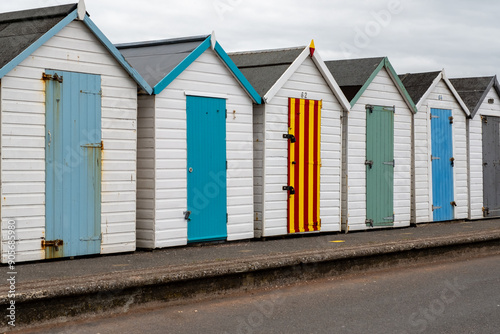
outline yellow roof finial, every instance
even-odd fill
[[[313,57],[315,50],[314,38],[313,40],[312,38],[311,43],[309,49],[310,47],[310,56]]]

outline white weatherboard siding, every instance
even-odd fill
[[[253,111],[254,115],[253,116],[254,156],[253,155],[254,161],[253,163],[254,167],[254,219],[255,237],[258,238],[262,237],[263,221],[263,208],[264,204],[263,200],[264,182],[263,174],[265,141],[264,129],[265,117],[264,113],[265,111],[265,104],[255,105]]]
[[[287,235],[287,192],[281,189],[288,183],[288,141],[283,138],[283,134],[288,133],[288,98],[301,98],[303,93],[307,93],[307,100],[323,100],[321,115],[321,159],[320,182],[320,207],[321,231],[340,231],[341,171],[341,135],[342,129],[341,124],[342,108],[336,98],[311,59],[307,58],[269,103],[265,105],[265,135],[264,180],[264,195],[262,202],[264,209],[264,221],[263,236]]]
[[[493,88],[492,88],[483,102],[483,103],[473,119],[469,120],[469,134],[470,156],[470,212],[469,219],[478,219],[483,218],[483,176],[482,135],[482,123],[481,116],[491,116],[500,117],[500,97]],[[488,101],[490,99],[494,99],[494,103],[489,105]]]
[[[366,216],[366,168],[365,164],[366,156],[366,105],[395,106],[396,110],[394,117],[394,156],[395,160],[394,177],[394,212],[395,218],[394,227],[408,226],[410,222],[411,194],[411,137],[412,113],[386,70],[382,69],[377,75],[349,113],[348,128],[347,152],[348,156],[347,172],[348,192],[348,227],[350,231],[368,229],[365,224]]]
[[[154,126],[155,122],[155,111],[154,107],[155,101],[154,96],[140,95],[138,98],[138,131],[137,174],[137,248],[154,248],[155,234],[154,220],[155,214],[154,207],[155,209],[155,167],[155,145],[154,136],[155,130]]]
[[[228,215],[227,240],[249,239],[254,237],[253,174],[253,122],[252,102],[250,98],[215,53],[209,48],[190,65],[165,89],[155,97],[155,182],[155,248],[182,245],[187,244],[187,222],[184,218],[183,212],[187,210],[187,167],[186,124],[186,92],[200,92],[201,96],[219,95],[223,94],[227,96],[226,105],[227,110],[226,135],[228,168],[227,173],[227,211]]]
[[[464,219],[468,217],[468,186],[467,177],[468,173],[467,164],[467,143],[466,128],[467,116],[451,91],[442,79],[421,105],[417,113],[414,117],[415,173],[415,217],[412,219],[417,223],[429,222],[433,221],[432,203],[432,164],[430,159],[432,152],[431,126],[430,113],[432,108],[452,110],[453,120],[452,132],[453,148],[453,153],[455,166],[453,170],[454,174],[454,199],[457,204],[454,214],[455,219]]]
[[[126,252],[135,250],[136,188],[136,131],[137,109],[137,85],[87,28],[83,23],[74,21],[48,41],[2,79],[1,92],[2,193],[1,197],[2,239],[2,261],[6,260],[7,221],[11,219],[16,220],[17,262],[44,259],[46,254],[41,248],[41,242],[45,234],[45,85],[41,75],[47,69],[95,74],[100,74],[102,82],[102,138],[104,145],[102,157],[102,201],[101,224],[102,238],[101,253]]]

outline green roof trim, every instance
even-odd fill
[[[352,108],[356,104],[359,99],[364,93],[375,78],[384,67],[387,71],[392,78],[401,94],[406,101],[413,113],[417,113],[418,109],[409,94],[387,57],[385,57],[373,72],[368,79],[357,93],[350,103]]]

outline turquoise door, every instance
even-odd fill
[[[431,148],[432,154],[431,158],[432,164],[432,186],[433,204],[432,208],[434,221],[441,221],[452,220],[454,217],[454,195],[453,172],[454,161],[453,154],[452,127],[452,111],[441,109],[431,109]]]
[[[395,167],[394,154],[394,107],[372,106],[367,106],[366,149],[366,199],[367,211],[366,224],[369,226],[392,226],[394,221],[393,205],[394,165]]]
[[[68,72],[47,70],[45,74],[46,97],[46,226],[44,245],[47,259],[100,253],[101,236],[101,76]]]
[[[188,242],[194,242],[220,240],[225,240],[227,236],[226,162],[226,103],[225,99],[187,96],[187,203],[190,214],[188,218]]]

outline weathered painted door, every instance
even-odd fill
[[[223,240],[227,238],[227,215],[226,160],[226,103],[225,99],[191,96],[187,96],[187,199],[189,215],[188,220],[188,242]]]
[[[47,258],[55,258],[100,253],[101,235],[101,78],[97,75],[48,70],[45,74],[46,97],[46,226],[44,246]]]
[[[432,208],[434,221],[441,221],[452,220],[454,217],[454,189],[453,170],[454,166],[452,128],[452,111],[443,109],[431,109],[431,141],[432,189],[433,203]]]
[[[320,214],[320,176],[321,162],[320,147],[321,113],[322,101],[289,98],[289,131],[285,136],[288,140],[288,184],[283,189],[288,191],[288,233],[319,231],[321,223]]]
[[[499,129],[500,125],[500,118],[498,117],[484,116],[482,126],[483,158],[483,189],[484,213],[485,217],[496,217],[500,216],[500,133]]]
[[[395,167],[394,154],[394,107],[373,106],[369,105],[366,108],[366,158],[365,162],[366,168],[366,203],[367,207],[366,216],[366,222],[368,226],[392,226],[394,221],[393,203],[394,165]]]

